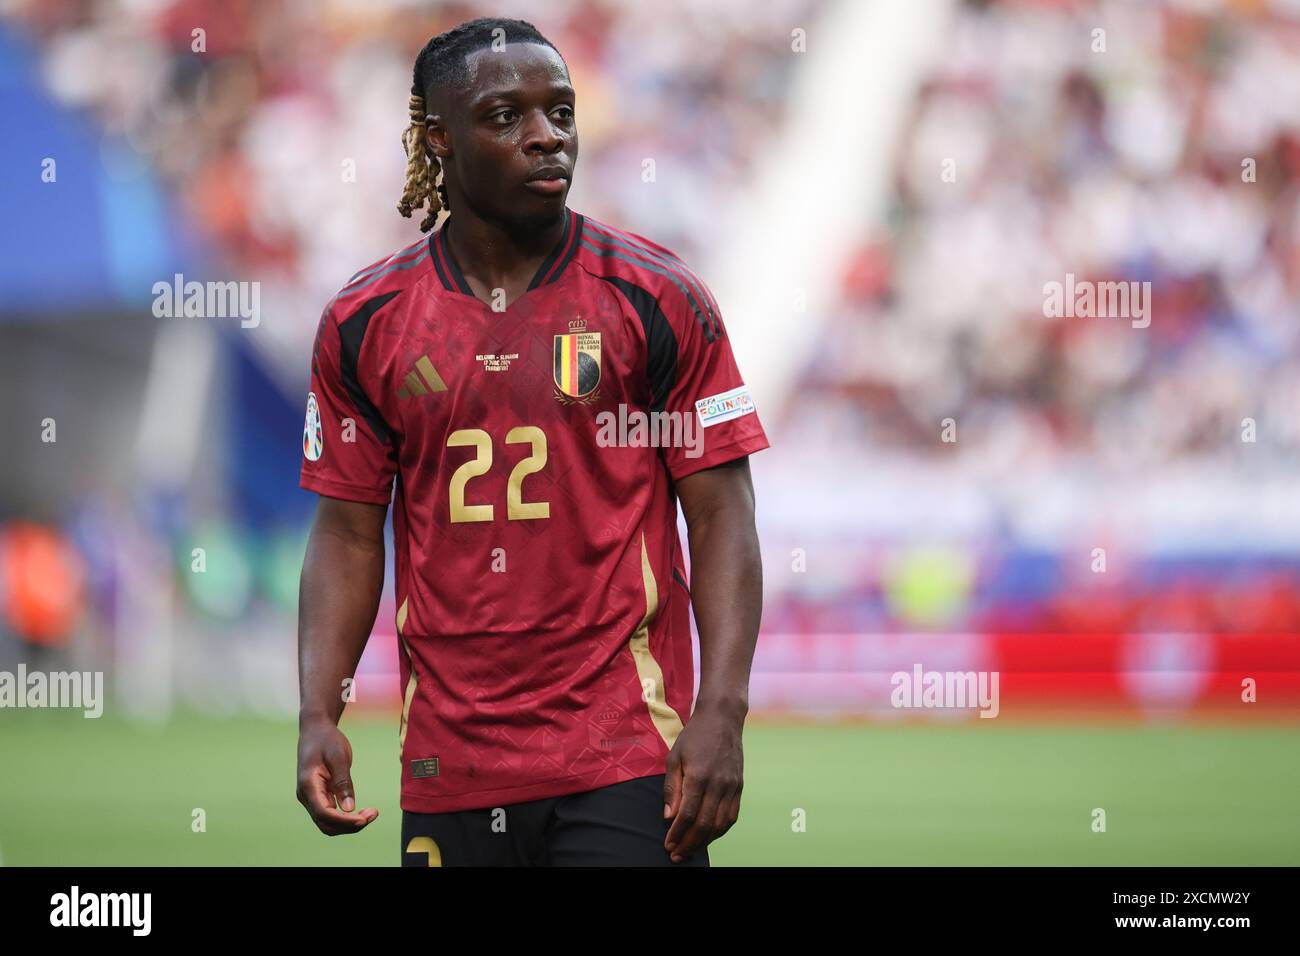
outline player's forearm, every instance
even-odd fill
[[[747,713],[749,680],[761,617],[762,593],[761,559],[752,506],[738,500],[688,522],[692,575],[692,601],[700,637],[701,681],[697,707],[716,707],[742,717]]]
[[[309,539],[300,585],[299,620],[300,722],[321,718],[337,724],[343,709],[343,681],[354,674],[375,620],[382,590],[384,570],[384,541],[366,541],[316,523]]]

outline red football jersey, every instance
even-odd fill
[[[403,699],[401,807],[414,812],[455,811],[563,795],[664,772],[666,754],[689,717],[695,687],[688,597],[673,481],[769,446],[710,291],[673,253],[649,241],[567,210],[563,237],[522,296],[501,312],[474,296],[445,243],[450,218],[437,232],[358,273],[326,307],[315,340],[300,484],[327,496],[373,503],[393,502],[397,615]]]

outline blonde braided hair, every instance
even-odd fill
[[[428,232],[437,220],[439,211],[447,206],[445,186],[437,184],[441,166],[428,144],[426,132],[426,111],[423,96],[413,93],[409,99],[410,124],[401,136],[407,159],[407,170],[402,196],[396,207],[403,217],[410,218],[413,212],[428,203],[429,211],[420,224],[420,232]]]

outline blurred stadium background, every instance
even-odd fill
[[[845,0],[434,3],[357,0],[0,0],[0,184],[7,227],[0,231],[0,669],[104,671],[109,699],[101,720],[55,711],[0,711],[0,863],[394,863],[397,854],[397,684],[391,581],[347,716],[362,803],[381,807],[379,823],[350,841],[320,838],[294,800],[296,586],[314,496],[296,487],[309,350],[322,305],[357,268],[410,241],[416,226],[396,214],[411,63],[426,38],[476,14],[531,19],[564,53],[576,83],[582,150],[570,205],[672,247],[712,284],[774,446],[753,459],[767,592],[746,737],[747,783],[741,823],[712,853],[716,864],[1299,863],[1300,494],[1300,1],[1156,0],[1149,2]],[[1000,717],[891,709],[890,674],[914,666],[1001,673]],[[1153,321],[1043,317],[1043,285],[1066,277],[1151,282]],[[261,320],[155,318],[152,286],[173,277],[260,282]],[[191,833],[191,809],[207,810],[208,833]],[[1090,829],[1096,807],[1108,811],[1106,834]],[[791,832],[794,810],[808,811],[807,833]],[[202,547],[207,572],[191,573],[191,552]]]

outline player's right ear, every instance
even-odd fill
[[[426,137],[429,146],[434,155],[440,159],[450,156],[451,152],[450,136],[448,131],[442,122],[439,115],[426,115]]]

